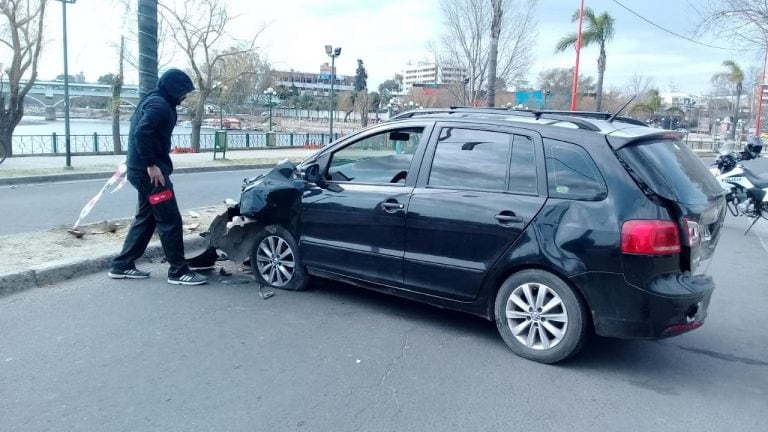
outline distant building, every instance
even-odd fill
[[[436,63],[424,62],[418,62],[416,63],[409,63],[403,67],[402,74],[404,91],[409,91],[416,84],[423,84],[427,85],[431,84],[444,85],[448,86],[462,83],[466,73],[465,69],[461,68],[442,66]]]
[[[283,86],[290,91],[294,86],[299,95],[329,96],[331,85],[331,66],[326,62],[320,66],[319,72],[304,72],[296,71],[292,69],[288,71],[273,71],[274,86]],[[354,91],[354,85],[355,77],[351,76],[335,74],[334,91]]]
[[[701,105],[700,101],[701,101],[703,97],[683,92],[661,92],[659,95],[663,103],[667,106],[671,106],[684,107],[694,105]]]

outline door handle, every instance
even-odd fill
[[[386,201],[381,204],[382,208],[386,211],[391,212],[404,209],[404,205],[395,201]]]
[[[503,211],[496,215],[495,214],[495,219],[499,221],[501,224],[505,224],[522,223],[524,219],[520,216],[516,216],[513,212],[507,211]]]

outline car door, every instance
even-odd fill
[[[418,173],[413,167],[419,167],[425,146],[422,142],[431,130],[431,123],[423,122],[400,122],[397,126],[385,125],[374,129],[333,150],[324,173],[325,181],[321,186],[314,185],[305,192],[302,202],[300,239],[303,260],[308,266],[372,282],[400,287],[403,281],[402,261],[405,242],[405,217],[409,201]]]
[[[513,243],[542,207],[546,199],[546,179],[537,174],[544,173],[541,137],[532,132],[512,129],[449,123],[437,125],[424,157],[425,163],[411,197],[406,222],[406,242],[404,260],[404,283],[407,288],[433,295],[465,301],[470,301],[477,296],[484,277],[500,257]]]

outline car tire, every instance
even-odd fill
[[[509,348],[521,357],[542,363],[557,363],[579,352],[588,340],[588,321],[587,310],[584,303],[574,289],[557,276],[541,270],[531,269],[518,272],[510,276],[502,283],[495,300],[495,319],[498,331]]]
[[[301,291],[307,288],[309,278],[299,256],[298,246],[296,241],[289,231],[278,225],[268,225],[263,228],[255,238],[250,257],[251,264],[256,281],[263,286],[291,291]]]

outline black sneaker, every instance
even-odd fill
[[[191,271],[178,277],[173,277],[169,276],[167,280],[169,284],[178,285],[201,285],[207,283],[207,277]]]
[[[150,273],[143,271],[133,268],[135,269],[121,270],[110,269],[108,273],[108,277],[115,279],[123,279],[127,278],[132,279],[144,279],[150,277]]]

